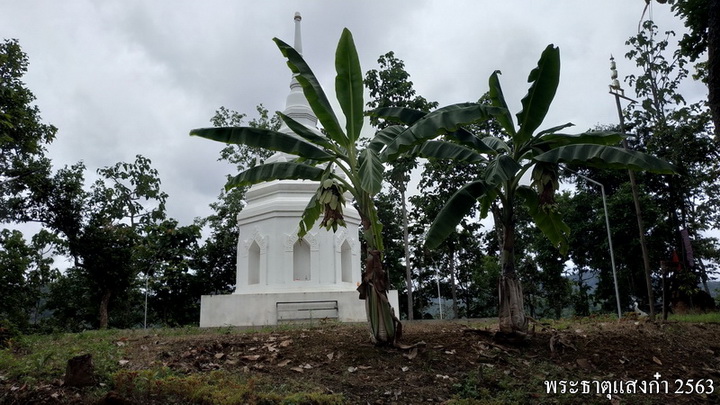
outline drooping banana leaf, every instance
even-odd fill
[[[574,126],[574,124],[572,123],[567,123],[560,125],[546,129],[537,133],[536,137],[539,138],[547,134],[554,134],[563,129]]]
[[[496,153],[510,153],[511,149],[510,148],[505,141],[497,137],[489,136],[482,138],[482,142],[486,145]]]
[[[661,159],[641,152],[629,150],[619,147],[589,144],[573,144],[565,146],[558,147],[534,157],[534,160],[543,162],[556,163],[581,164],[598,168],[621,169],[643,170],[656,173],[671,174],[675,173],[674,167],[670,164]]]
[[[401,123],[410,126],[429,113],[405,107],[381,107],[370,111],[369,115],[379,118],[381,118],[391,122]]]
[[[477,202],[478,198],[486,193],[490,190],[483,180],[476,180],[465,185],[452,195],[443,208],[442,208],[433,222],[426,236],[425,245],[431,249],[437,248],[452,232],[454,232],[457,226]]]
[[[615,146],[619,145],[621,141],[627,137],[627,135],[613,131],[590,131],[585,133],[575,134],[571,134],[551,133],[544,135],[539,138],[539,142],[546,142],[551,143],[552,147],[576,144],[590,144],[611,146]]]
[[[321,215],[323,211],[323,206],[318,203],[318,198],[317,193],[313,195],[303,211],[299,225],[298,236],[300,238],[304,237],[309,231],[317,222]]]
[[[393,141],[395,138],[397,136],[405,130],[405,127],[398,125],[393,125],[385,128],[377,132],[371,141],[368,143],[367,148],[372,150],[379,154],[384,146]]]
[[[235,187],[250,185],[266,181],[298,179],[318,181],[322,178],[324,170],[322,168],[310,166],[302,163],[290,162],[273,162],[256,166],[242,172],[228,181],[225,187],[228,190]]]
[[[460,130],[463,125],[474,123],[491,118],[496,109],[476,103],[461,103],[447,106],[436,110],[428,114],[413,124],[395,138],[383,151],[381,157],[384,162],[395,158],[413,147],[422,143],[439,135],[450,133]]]
[[[197,136],[229,144],[239,144],[292,154],[306,158],[321,161],[326,161],[331,160],[333,156],[322,149],[310,143],[291,135],[275,131],[265,129],[246,127],[218,127],[214,128],[209,128],[193,129],[189,134],[193,136]]]
[[[277,112],[278,115],[288,127],[291,130],[295,133],[313,144],[322,146],[332,150],[333,145],[329,141],[324,135],[318,131],[307,127],[281,112]]]
[[[474,149],[476,152],[494,154],[498,151],[485,143],[483,139],[480,138],[471,132],[464,128],[459,128],[458,130],[445,134],[446,138],[454,141],[460,144]]]
[[[486,161],[486,158],[481,154],[469,148],[459,145],[447,142],[439,141],[428,141],[421,145],[417,153],[418,156],[430,159],[449,159],[460,162],[476,163]]]

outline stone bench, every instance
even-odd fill
[[[327,301],[309,301],[287,302],[277,302],[276,305],[278,323],[302,321],[308,321],[320,319],[339,319],[338,301],[334,300]]]

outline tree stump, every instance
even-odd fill
[[[94,366],[91,353],[74,357],[68,360],[64,382],[65,386],[82,387],[95,385],[95,381]]]

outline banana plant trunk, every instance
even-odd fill
[[[503,224],[503,233],[501,259],[501,274],[498,287],[499,293],[499,331],[506,334],[525,336],[528,330],[528,325],[524,310],[522,286],[515,269],[515,256],[514,252],[515,236],[515,219],[511,208],[506,208]]]
[[[382,237],[377,226],[377,214],[373,206],[367,208],[367,215],[361,211],[361,216],[364,238],[367,244],[367,255],[365,261],[365,270],[362,281],[357,290],[360,294],[360,299],[365,300],[366,311],[372,343],[381,346],[389,345],[395,346],[401,334],[401,325],[390,304],[387,293],[389,282],[388,276],[382,265]],[[372,205],[371,199],[367,201]]]

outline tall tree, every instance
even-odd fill
[[[378,62],[380,70],[373,69],[368,71],[365,76],[364,83],[369,90],[371,99],[365,104],[371,109],[383,107],[403,107],[426,112],[430,111],[438,106],[438,102],[430,102],[421,96],[417,96],[403,61],[395,57],[394,52],[391,51],[379,57]],[[386,175],[386,179],[400,194],[400,205],[402,216],[404,257],[405,265],[405,277],[407,296],[408,319],[413,320],[412,276],[411,272],[406,191],[409,180],[410,171],[416,167],[415,159],[411,157],[395,159]],[[381,130],[392,124],[370,114],[370,124]]]
[[[660,260],[668,260],[673,250],[684,253],[688,242],[682,241],[684,233],[694,240],[703,239],[703,232],[720,225],[718,200],[720,191],[716,180],[720,173],[720,165],[717,158],[720,154],[719,144],[712,140],[710,117],[704,102],[688,105],[677,89],[688,74],[685,58],[681,52],[670,53],[667,49],[672,32],[667,32],[664,37],[658,38],[658,27],[651,21],[646,21],[641,32],[627,41],[631,48],[626,57],[634,61],[641,70],[641,74],[628,76],[629,83],[633,85],[640,102],[629,106],[627,114],[637,136],[636,147],[656,155],[676,165],[678,175],[661,182],[651,177],[645,180],[646,188],[654,194],[662,211],[667,213],[665,237],[666,247]],[[702,257],[682,254],[685,269],[699,274],[704,282],[708,276],[703,272]],[[696,288],[693,286],[686,286],[682,288]]]
[[[709,92],[708,103],[712,114],[715,130],[716,141],[720,141],[720,2],[713,0],[670,0],[669,2],[672,6],[672,10],[685,21],[685,25],[689,30],[680,41],[680,53],[694,61],[698,60],[703,54],[707,53],[707,62],[699,65],[698,77],[702,79],[707,83]]]
[[[45,157],[46,147],[54,138],[57,130],[54,126],[42,123],[38,107],[31,104],[36,98],[21,80],[28,68],[28,57],[22,50],[16,39],[0,41],[0,221],[21,221],[25,219],[22,203],[29,185],[41,178],[49,176],[50,170],[50,161]]]
[[[79,292],[83,297],[75,296],[73,300],[87,299],[94,302],[99,326],[104,329],[110,325],[109,315],[112,302],[121,302],[135,285],[139,268],[136,262],[136,251],[145,234],[147,227],[165,219],[165,203],[167,195],[161,191],[158,172],[152,168],[150,160],[138,155],[133,163],[122,162],[97,170],[100,177],[91,187],[89,192],[84,190],[84,165],[80,163],[60,170],[53,177],[34,185],[28,202],[30,209],[26,211],[61,239],[59,246],[62,252],[72,259],[74,266],[67,276],[93,287]],[[51,300],[56,307],[68,304],[62,291],[57,291],[56,299]],[[61,283],[72,282],[68,278]]]
[[[610,168],[627,168],[672,173],[672,167],[663,161],[638,152],[628,151],[616,146],[624,136],[616,133],[594,132],[570,135],[559,132],[573,124],[565,124],[537,132],[549,109],[559,83],[560,62],[559,49],[550,44],[542,54],[536,68],[531,71],[528,80],[531,84],[528,93],[522,100],[523,109],[516,115],[518,123],[517,130],[507,107],[499,81],[499,70],[491,74],[489,95],[498,123],[510,137],[508,141],[492,136],[481,139],[460,127],[464,123],[455,122],[454,128],[468,146],[461,158],[482,161],[487,156],[487,163],[477,179],[471,181],[457,191],[440,211],[428,233],[426,244],[432,248],[439,246],[456,228],[468,212],[479,200],[481,216],[492,210],[496,223],[502,233],[501,274],[499,285],[499,316],[501,333],[526,336],[528,326],[523,303],[522,287],[516,269],[515,243],[516,239],[516,204],[524,203],[537,227],[549,238],[553,245],[565,251],[567,247],[566,239],[569,229],[563,222],[554,201],[554,194],[558,187],[558,164],[573,163]],[[437,132],[421,131],[423,113],[413,110],[378,111],[378,115],[391,115],[411,125],[409,129],[396,137],[388,146],[381,156],[390,159],[437,136]],[[531,171],[532,186],[520,185],[520,179]]]
[[[101,294],[99,308],[99,328],[107,328],[109,320],[108,315],[111,298],[127,291],[136,279],[139,269],[135,262],[135,252],[150,226],[165,219],[165,202],[168,196],[160,189],[160,180],[157,170],[151,167],[151,161],[138,154],[133,163],[120,162],[112,166],[99,169],[97,173],[103,176],[92,185],[92,196],[90,200],[91,213],[81,235],[77,249],[82,261],[81,265]]]

